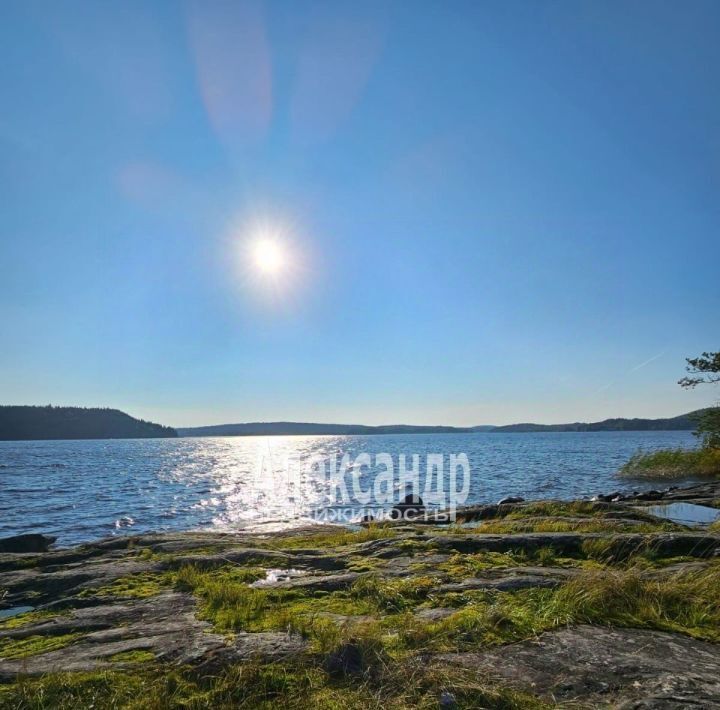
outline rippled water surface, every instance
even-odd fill
[[[580,497],[619,488],[644,488],[653,484],[617,479],[615,472],[637,450],[696,445],[691,432],[595,432],[591,433],[473,434],[206,438],[133,440],[0,442],[0,536],[35,531],[59,536],[59,544],[68,545],[113,534],[139,533],[154,530],[233,529],[275,521],[287,525],[302,523],[313,508],[327,506],[333,486],[329,476],[305,474],[289,497],[275,483],[287,460],[368,454],[374,464],[377,453],[390,453],[397,469],[399,454],[419,454],[423,473],[427,454],[467,454],[471,470],[468,503],[493,502],[506,495],[519,495],[528,499]],[[371,484],[377,472],[373,466],[364,469],[361,477]]]

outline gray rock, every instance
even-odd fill
[[[515,591],[532,588],[553,588],[561,585],[561,580],[548,576],[518,575],[513,575],[498,579],[478,578],[470,578],[457,583],[448,583],[439,586],[438,591],[443,593],[452,592],[457,592],[461,593],[466,591],[475,590]]]
[[[443,710],[454,710],[458,707],[455,696],[451,692],[447,691],[442,691],[439,701],[439,707]]]
[[[419,610],[415,613],[415,617],[424,621],[434,622],[442,620],[450,616],[459,610],[451,608],[425,608]]]
[[[272,588],[283,589],[292,589],[301,590],[305,592],[330,592],[343,590],[351,586],[362,574],[355,572],[346,572],[348,573],[333,575],[323,575],[300,577],[284,581],[272,586]]]
[[[579,626],[543,634],[535,639],[477,653],[442,655],[435,661],[444,665],[460,665],[476,671],[479,677],[492,676],[517,688],[541,696],[552,704],[579,703],[584,707],[610,706],[617,708],[720,708],[720,646],[677,634],[633,629]]]
[[[110,603],[72,612],[68,615],[12,629],[0,630],[0,638],[20,639],[35,635],[54,636],[78,632],[82,634],[75,643],[59,650],[18,660],[0,660],[0,681],[12,680],[18,673],[39,675],[54,671],[84,671],[115,667],[112,656],[121,652],[141,650],[152,652],[158,660],[180,665],[190,665],[206,670],[218,670],[228,665],[250,659],[271,661],[302,652],[307,644],[300,637],[282,633],[236,633],[230,642],[223,635],[214,633],[208,623],[197,618],[196,600],[188,593],[166,592],[150,598],[114,604]]]

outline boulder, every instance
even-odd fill
[[[520,496],[508,496],[510,497],[505,497],[498,501],[497,505],[502,505],[520,503],[525,502],[524,498]]]
[[[48,549],[58,538],[36,533],[28,533],[4,538],[0,538],[0,553],[39,553],[46,552]]]

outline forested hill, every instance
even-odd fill
[[[696,428],[697,424],[695,417],[705,410],[690,413],[671,418],[657,419],[646,419],[636,418],[632,419],[618,418],[607,419],[599,422],[586,423],[580,422],[565,424],[548,425],[527,423],[499,426],[495,427],[492,431],[497,433],[508,432],[574,432],[611,431],[650,431],[673,430],[692,430]]]
[[[0,440],[85,439],[148,438],[177,437],[177,432],[172,428],[134,418],[125,413],[115,409],[43,406],[0,406]]]
[[[184,428],[177,428],[178,435],[182,437],[231,436],[308,435],[341,435],[462,433],[489,432],[493,433],[532,432],[568,432],[690,430],[696,429],[697,422],[692,418],[703,410],[671,418],[659,419],[631,419],[617,418],[591,423],[554,424],[550,425],[526,423],[500,426],[453,427],[448,426],[384,425],[379,426],[288,422],[263,422],[226,424]]]
[[[255,422],[251,423],[226,424],[186,428],[178,428],[178,435],[185,437],[214,436],[257,436],[280,435],[365,435],[369,434],[444,433],[470,433],[481,428],[467,428],[447,426],[399,425],[382,425],[378,426],[289,422]]]

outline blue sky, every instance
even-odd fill
[[[318,2],[5,2],[0,7],[0,397],[3,403],[104,405],[172,425],[264,420],[465,424],[591,420],[612,416],[671,416],[715,401],[712,391],[685,392],[674,383],[683,375],[684,358],[719,346],[720,180],[720,5],[716,2]],[[254,245],[269,233],[283,251],[284,266],[277,274],[263,274],[254,262]]]

